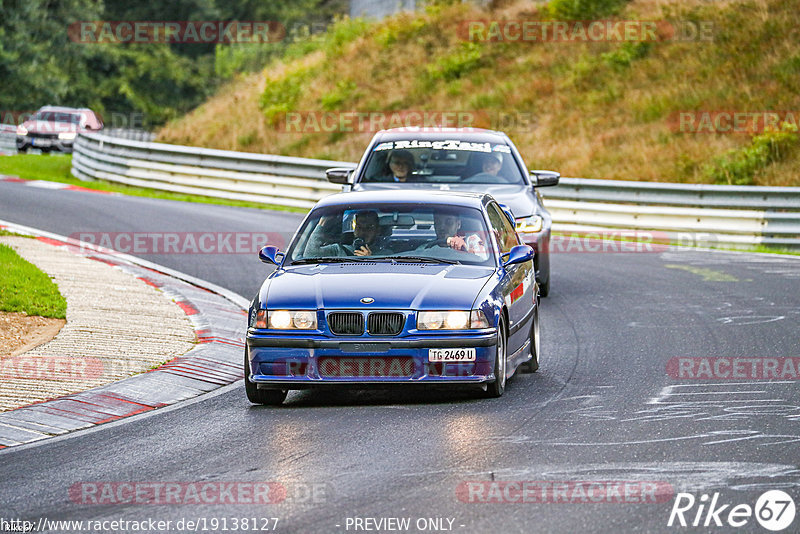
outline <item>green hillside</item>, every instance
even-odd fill
[[[795,0],[703,1],[552,0],[548,4],[525,2],[495,2],[485,10],[472,4],[432,5],[422,12],[401,14],[377,23],[343,19],[320,36],[296,43],[262,72],[238,78],[189,115],[172,122],[159,133],[160,141],[235,150],[356,161],[372,135],[357,117],[379,118],[374,124],[410,120],[415,112],[508,131],[531,167],[556,169],[566,176],[631,180],[800,186],[800,152],[796,124],[800,119],[800,17]],[[617,28],[631,25],[641,35],[591,40],[573,23],[561,38],[514,40],[512,21],[542,29],[561,21],[588,21],[592,19],[616,20]],[[762,123],[777,125],[763,131]]]

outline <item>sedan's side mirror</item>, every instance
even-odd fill
[[[528,245],[518,245],[511,248],[511,250],[506,254],[503,255],[508,257],[502,262],[502,266],[505,267],[513,264],[522,263],[533,259],[535,253],[532,247]]]
[[[277,266],[279,266],[283,259],[285,255],[284,253],[280,252],[278,248],[274,246],[264,246],[259,252],[259,258],[261,262],[266,263],[271,263]]]
[[[336,184],[345,185],[350,184],[350,178],[354,170],[349,168],[331,168],[326,171],[326,176],[329,182]]]
[[[530,170],[534,187],[542,187],[558,185],[561,176],[559,172],[544,170]]]

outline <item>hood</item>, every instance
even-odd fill
[[[374,309],[470,309],[478,294],[494,271],[491,267],[424,264],[394,264],[377,262],[373,263],[329,264],[304,266],[275,271],[263,284],[259,296],[261,304],[273,309],[285,308],[308,309],[364,308],[360,298],[371,297],[375,302],[367,307]]]
[[[69,122],[61,122],[38,120],[28,120],[21,125],[30,133],[53,134],[84,131],[84,129],[77,124]]]
[[[529,217],[537,212],[537,205],[533,199],[533,192],[531,186],[522,184],[490,184],[468,183],[449,184],[433,183],[407,183],[402,185],[403,189],[414,189],[421,190],[467,192],[487,193],[491,195],[500,203],[509,207],[516,218]],[[391,183],[358,183],[353,186],[353,191],[383,191],[396,190],[399,185]]]

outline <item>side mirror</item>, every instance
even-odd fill
[[[336,184],[345,185],[349,184],[351,182],[349,180],[354,170],[349,168],[331,168],[326,171],[326,176],[329,182]]]
[[[561,176],[559,172],[544,170],[530,170],[534,187],[542,187],[558,185]]]
[[[283,259],[285,255],[284,253],[280,252],[278,248],[274,246],[264,246],[259,252],[259,258],[261,262],[266,263],[271,263],[277,266],[279,266]]]
[[[534,251],[532,247],[528,245],[516,245],[505,255],[509,256],[502,263],[503,267],[514,264],[521,263],[532,260],[534,256]]]

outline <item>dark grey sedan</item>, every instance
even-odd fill
[[[507,135],[502,132],[472,128],[463,129],[443,128],[399,128],[378,132],[371,141],[356,169],[330,169],[327,174],[329,181],[343,185],[346,191],[406,189],[458,191],[470,191],[490,194],[513,214],[520,237],[536,251],[534,263],[541,296],[547,296],[550,289],[549,246],[551,230],[551,216],[544,207],[537,191],[538,187],[557,185],[561,174],[552,171],[528,170],[519,152]]]

